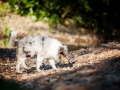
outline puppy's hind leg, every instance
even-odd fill
[[[49,62],[53,69],[56,70],[57,70],[56,66],[55,65],[55,61],[52,59],[50,59]]]

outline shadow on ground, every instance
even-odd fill
[[[73,64],[72,62],[71,67],[63,64],[61,67],[59,64],[59,69],[56,71],[55,71],[50,68],[46,68],[45,70],[41,70],[41,72],[40,73],[36,72],[35,67],[32,67],[30,72],[25,72],[22,74],[17,74],[14,72],[12,72],[10,73],[14,75],[8,75],[5,71],[1,73],[4,77],[8,76],[11,78],[16,77],[15,80],[22,86],[20,87],[24,87],[30,90],[32,89],[36,90],[40,89],[41,90],[120,90],[120,68],[120,44],[118,43],[110,43],[106,44],[102,44],[99,46],[94,47],[90,47],[86,49],[82,49],[74,51],[69,52],[69,60],[73,61]],[[42,67],[41,68],[41,69],[45,67],[46,67],[46,65]],[[0,56],[5,54],[1,54],[0,52]],[[10,52],[6,52],[4,53],[8,53]],[[12,54],[7,54],[10,55]]]

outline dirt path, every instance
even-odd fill
[[[29,67],[31,67],[30,70],[27,70],[21,69],[25,71],[24,72],[23,74],[16,74],[15,71],[15,53],[16,53],[15,49],[10,49],[12,50],[6,49],[0,49],[0,63],[1,61],[0,70],[1,76],[5,77],[7,79],[14,79],[23,87],[25,87],[30,90],[75,90],[120,90],[120,43],[116,42],[112,42],[107,44],[102,44],[99,46],[94,47],[90,47],[86,49],[82,49],[75,51],[70,51],[69,54],[69,59],[71,63],[72,64],[67,65],[63,64],[59,64],[58,66],[58,70],[56,71],[52,70],[50,66],[46,65],[44,65],[40,68],[43,69],[40,73],[36,72],[35,65],[35,60],[30,60],[27,62],[26,62]]]

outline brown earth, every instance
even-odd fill
[[[84,47],[93,46],[100,44],[100,43],[102,40],[103,39],[97,36],[97,35],[90,32],[91,30],[86,29],[84,28],[80,28],[70,27],[72,25],[68,25],[69,27],[67,27],[63,25],[58,25],[57,27],[51,28],[47,23],[40,21],[33,22],[32,19],[32,17],[28,16],[23,16],[25,17],[18,15],[17,15],[8,11],[9,12],[6,12],[5,16],[1,17],[0,18],[0,47],[5,47],[4,43],[3,45],[4,40],[10,38],[7,36],[7,32],[6,34],[5,31],[7,26],[10,31],[16,30],[17,32],[18,30],[18,37],[16,38],[20,39],[27,35],[42,35],[49,36],[55,38],[59,40],[64,44],[68,46],[69,46],[69,50],[76,50],[80,48],[80,47]]]
[[[15,49],[0,49],[0,74],[1,76],[6,78],[7,79],[13,79],[17,81],[21,86],[26,88],[29,90],[120,90],[120,43],[118,42],[111,42],[107,44],[102,44],[98,46],[94,47],[90,47],[86,49],[82,49],[74,51],[70,51],[68,56],[71,63],[69,65],[63,64],[57,64],[58,68],[58,70],[56,71],[52,70],[50,66],[48,65],[42,65],[41,70],[42,68],[41,72],[38,73],[35,68],[35,60],[29,60],[26,62],[27,64],[30,68],[29,70],[26,70],[21,67],[24,72],[23,74],[16,74],[15,71],[15,53],[16,53]]]
[[[0,70],[0,78],[4,78],[8,80],[13,79],[23,87],[27,88],[29,90],[82,90],[120,90],[120,68],[119,70],[120,62],[120,43],[118,42],[113,42],[105,44],[102,44],[98,46],[94,46],[100,44],[101,40],[101,38],[87,30],[83,28],[76,28],[70,27],[70,28],[60,25],[56,28],[49,29],[51,28],[44,22],[36,21],[38,22],[32,22],[32,21],[31,17],[24,17],[17,15],[14,14],[8,11],[6,11],[4,16],[0,17]],[[58,70],[56,71],[52,70],[50,66],[45,64],[42,65],[41,68],[42,69],[40,73],[37,72],[35,68],[35,60],[29,60],[25,63],[31,68],[28,70],[26,70],[21,67],[23,71],[23,74],[19,74],[15,73],[15,69],[16,61],[15,59],[16,51],[15,49],[5,48],[4,43],[3,45],[4,40],[10,38],[6,35],[5,30],[5,26],[7,26],[10,30],[11,31],[15,30],[19,32],[18,37],[18,39],[20,39],[27,35],[46,35],[51,37],[56,38],[62,42],[62,43],[67,45],[69,49],[69,54],[68,58],[71,63],[69,64],[60,64],[62,63],[57,64]],[[83,49],[80,47],[87,47],[89,46],[89,48]],[[65,21],[69,24],[71,22],[67,21]]]

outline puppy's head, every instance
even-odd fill
[[[67,46],[59,46],[59,48],[58,53],[64,56],[65,57],[66,57],[68,53],[68,49]]]
[[[59,59],[65,63],[68,64],[69,62],[67,58],[68,53],[68,49],[67,46],[60,46],[58,51],[59,55]]]
[[[23,47],[23,52],[27,58],[32,57],[33,57],[35,53],[34,49],[31,44],[32,43],[26,43]]]

